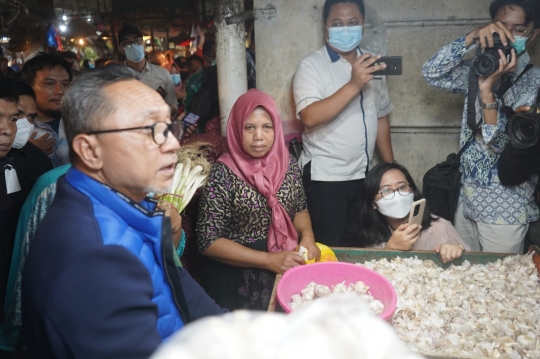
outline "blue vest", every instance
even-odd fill
[[[88,197],[92,202],[94,215],[99,225],[102,238],[104,245],[117,245],[125,248],[139,258],[149,272],[154,288],[152,300],[157,306],[158,312],[157,329],[163,340],[182,328],[184,324],[175,303],[171,287],[167,279],[161,242],[162,238],[163,211],[152,211],[154,204],[146,200],[140,203],[135,203],[126,196],[91,178],[74,168],[66,173],[66,180],[76,189]]]

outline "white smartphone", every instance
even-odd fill
[[[410,225],[415,224],[421,225],[424,213],[426,203],[426,199],[420,199],[412,204],[411,207],[411,211],[410,211],[408,224]]]

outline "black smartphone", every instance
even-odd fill
[[[373,73],[374,76],[387,75],[402,75],[402,56],[386,56],[380,58],[377,62],[372,65],[373,66],[384,63],[388,66],[383,70],[377,71]]]
[[[159,86],[156,90],[162,97],[164,99],[166,98],[168,93],[167,92],[162,86]]]

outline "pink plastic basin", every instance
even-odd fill
[[[285,272],[277,287],[277,298],[280,304],[286,313],[292,312],[288,304],[291,300],[292,295],[299,294],[311,281],[330,287],[344,281],[346,285],[360,281],[364,282],[370,288],[370,292],[372,296],[383,303],[385,310],[378,316],[385,320],[390,321],[395,310],[397,301],[397,296],[394,288],[390,282],[384,277],[378,273],[370,269],[355,264],[336,262],[326,262],[322,263],[316,263],[309,265],[297,266]]]

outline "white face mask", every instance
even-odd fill
[[[19,149],[26,145],[34,127],[34,124],[30,123],[27,118],[21,118],[16,121],[17,128],[17,132],[12,146],[14,148]]]
[[[377,205],[379,212],[383,215],[395,219],[401,219],[407,216],[410,212],[412,203],[414,202],[414,196],[412,192],[408,195],[404,196],[398,193],[395,193],[393,198],[389,200],[383,198],[380,200],[375,202]]]

